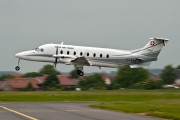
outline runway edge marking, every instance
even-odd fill
[[[16,111],[3,106],[0,106],[0,108],[2,108],[6,110],[17,114],[30,119],[33,120],[38,120],[38,119],[31,117],[22,113]]]

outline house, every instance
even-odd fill
[[[27,87],[29,83],[31,83],[34,89],[38,91],[38,90],[42,90],[43,88],[43,86],[42,86],[46,79],[47,75],[33,78],[21,78],[22,75],[17,74],[19,75],[12,75],[16,77],[17,78],[7,79],[4,81],[0,81],[0,89],[2,89],[8,91],[14,91],[26,88]],[[57,75],[58,80],[60,84],[61,85],[65,87],[69,87],[78,85],[78,84],[80,80],[72,78],[68,75]]]
[[[102,78],[108,86],[109,85],[113,82],[112,81],[115,77],[116,76],[108,75],[102,75]]]
[[[180,69],[175,69],[176,78],[175,83],[177,86],[180,86]]]
[[[4,90],[4,81],[0,81],[0,90]]]
[[[37,82],[38,83],[36,83],[38,87],[39,85],[39,87],[42,91],[43,87],[42,83],[43,84],[44,83],[47,76],[46,74],[45,76],[35,77],[35,78]]]
[[[69,87],[78,85],[78,84],[80,80],[72,78],[68,75],[57,75],[57,77],[59,81],[59,82],[62,86]]]
[[[151,74],[150,77],[151,79],[156,80],[161,80],[161,75],[155,74]]]
[[[16,78],[14,79],[6,79],[5,83],[6,81],[6,87],[5,85],[6,89],[6,90],[15,91],[21,89],[23,89],[27,87],[30,82],[35,90],[40,90],[41,89],[38,85],[38,81],[34,78]]]
[[[176,75],[175,83],[172,85],[176,86],[179,86],[180,88],[180,69],[175,69],[175,71],[174,71]],[[150,75],[150,79],[151,78],[155,80],[160,80],[161,79],[161,75],[152,75],[154,74]],[[173,87],[171,85],[167,85],[166,87],[165,85],[165,88],[169,87]]]

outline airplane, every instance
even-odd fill
[[[102,67],[117,68],[121,66],[128,65],[132,68],[147,67],[151,64],[152,61],[157,61],[158,58],[157,58],[163,47],[168,43],[169,39],[161,38],[150,38],[150,40],[143,48],[132,50],[121,50],[105,48],[89,47],[81,46],[67,45],[63,44],[63,42],[60,44],[47,44],[37,47],[36,49],[18,53],[15,56],[20,59],[18,59],[18,66],[14,67],[18,72],[20,69],[19,64],[21,59],[22,60],[45,62],[54,63],[55,68],[57,64],[60,63],[68,65],[73,65],[77,67],[78,68],[77,73],[80,77],[84,75],[83,68],[85,66],[96,66],[100,68]]]

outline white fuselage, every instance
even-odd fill
[[[119,50],[103,48],[90,47],[78,46],[69,45],[57,44],[46,44],[44,45],[43,45],[34,50],[27,51],[16,54],[16,57],[20,58],[20,59],[32,61],[46,62],[50,62],[54,63],[55,62],[55,58],[52,56],[56,54],[57,45],[58,47],[58,55],[67,55],[70,57],[66,58],[62,58],[58,59],[57,63],[63,63],[69,65],[76,65],[81,66],[81,64],[78,64],[70,61],[76,57],[80,57],[84,56],[91,64],[91,66],[108,67],[118,67],[122,65],[128,64],[132,64],[133,62],[132,63],[133,58],[129,58],[129,56],[133,57],[137,55],[132,55],[131,52],[123,50]],[[127,56],[130,60],[128,61],[126,60]]]

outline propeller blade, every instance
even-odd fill
[[[57,45],[56,54],[57,56],[58,53],[58,47]]]
[[[55,63],[54,63],[54,64],[55,69],[57,64]]]
[[[54,64],[56,69],[57,62],[57,59],[59,58],[55,58],[55,63]]]
[[[56,69],[56,67],[58,58],[55,58],[55,63],[54,64]],[[57,45],[56,54],[57,56],[58,54],[58,47]]]

